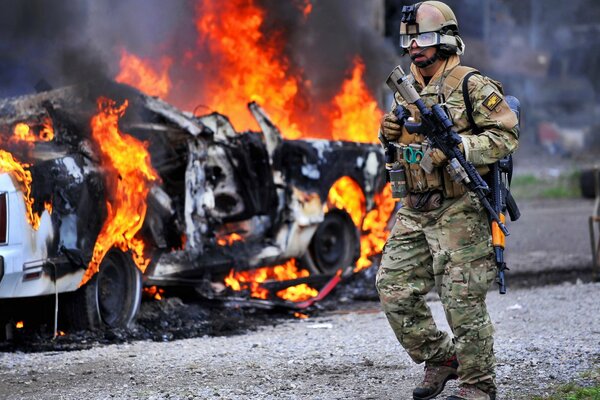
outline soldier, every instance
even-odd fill
[[[406,172],[407,193],[385,247],[376,283],[383,309],[393,330],[401,344],[416,363],[426,362],[424,380],[413,390],[413,400],[435,399],[449,379],[459,379],[459,393],[446,399],[496,399],[495,358],[493,348],[493,326],[485,305],[486,294],[496,275],[490,228],[487,215],[477,197],[460,184],[454,183],[444,167],[447,161],[442,152],[428,146],[423,135],[415,127],[420,120],[418,110],[396,94],[394,108],[401,104],[411,112],[411,124],[403,125],[393,112],[384,115],[379,132],[388,140],[396,142],[403,149],[398,152],[400,161]],[[457,20],[452,10],[441,1],[425,1],[404,8],[400,32],[400,45],[412,61],[411,70],[415,87],[428,107],[435,103],[444,104],[462,140],[461,149],[484,177],[489,165],[513,152],[518,144],[517,118],[505,102],[500,84],[470,68],[459,65],[465,46],[459,35]],[[437,328],[424,297],[435,285],[454,337]],[[420,168],[419,161],[428,152],[436,167],[430,174]]]

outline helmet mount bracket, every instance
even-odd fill
[[[406,23],[406,30],[408,34],[420,34],[419,25],[416,21],[416,17],[418,9],[421,3],[416,4],[407,6],[403,6],[401,11],[402,15],[401,23]]]

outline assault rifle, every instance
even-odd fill
[[[504,277],[504,272],[507,268],[503,258],[504,237],[509,235],[502,212],[506,207],[505,198],[507,193],[506,188],[502,190],[500,183],[500,165],[495,163],[492,169],[492,180],[498,179],[495,183],[495,190],[491,191],[488,185],[478,172],[471,162],[467,161],[463,153],[458,146],[462,141],[461,137],[453,130],[453,122],[438,103],[429,108],[425,104],[401,67],[397,66],[391,73],[386,82],[392,91],[398,93],[407,103],[416,105],[421,115],[422,130],[433,147],[440,149],[449,160],[447,170],[454,181],[464,184],[466,188],[477,196],[488,215],[491,222],[494,246],[498,271],[498,281],[500,294],[506,293]],[[402,107],[395,107],[396,116],[401,119]],[[491,198],[493,205],[489,203]]]
[[[512,177],[512,156],[510,155],[491,165],[489,175],[492,203],[494,208],[504,223],[505,219],[505,213],[508,212],[512,222],[520,218],[520,211],[509,189],[510,182]],[[492,222],[492,241],[494,249],[496,264],[498,270],[497,279],[500,294],[506,294],[505,278],[504,273],[508,269],[504,260],[505,238],[503,233],[499,231],[496,225]],[[510,108],[516,115],[518,120],[520,120],[520,105],[518,100],[512,96],[506,96],[505,99]]]

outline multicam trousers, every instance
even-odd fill
[[[455,353],[459,361],[458,375],[462,383],[472,384],[488,392],[495,391],[495,359],[493,349],[493,326],[485,305],[486,294],[496,275],[489,225],[485,211],[473,193],[466,193],[459,198],[445,200],[439,209],[423,212],[404,207],[398,211],[396,222],[385,246],[376,282],[383,309],[393,330],[401,344],[415,362],[436,363],[446,361]],[[437,328],[423,296],[436,286],[455,340]]]

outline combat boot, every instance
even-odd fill
[[[423,381],[413,390],[413,400],[426,400],[435,398],[438,394],[442,392],[448,380],[457,379],[458,377],[457,373],[458,363],[456,356],[454,356],[450,359],[442,364],[430,364],[425,366],[425,375]]]
[[[495,400],[495,393],[488,394],[475,386],[465,384],[460,386],[460,389],[458,394],[447,397],[446,400]]]

